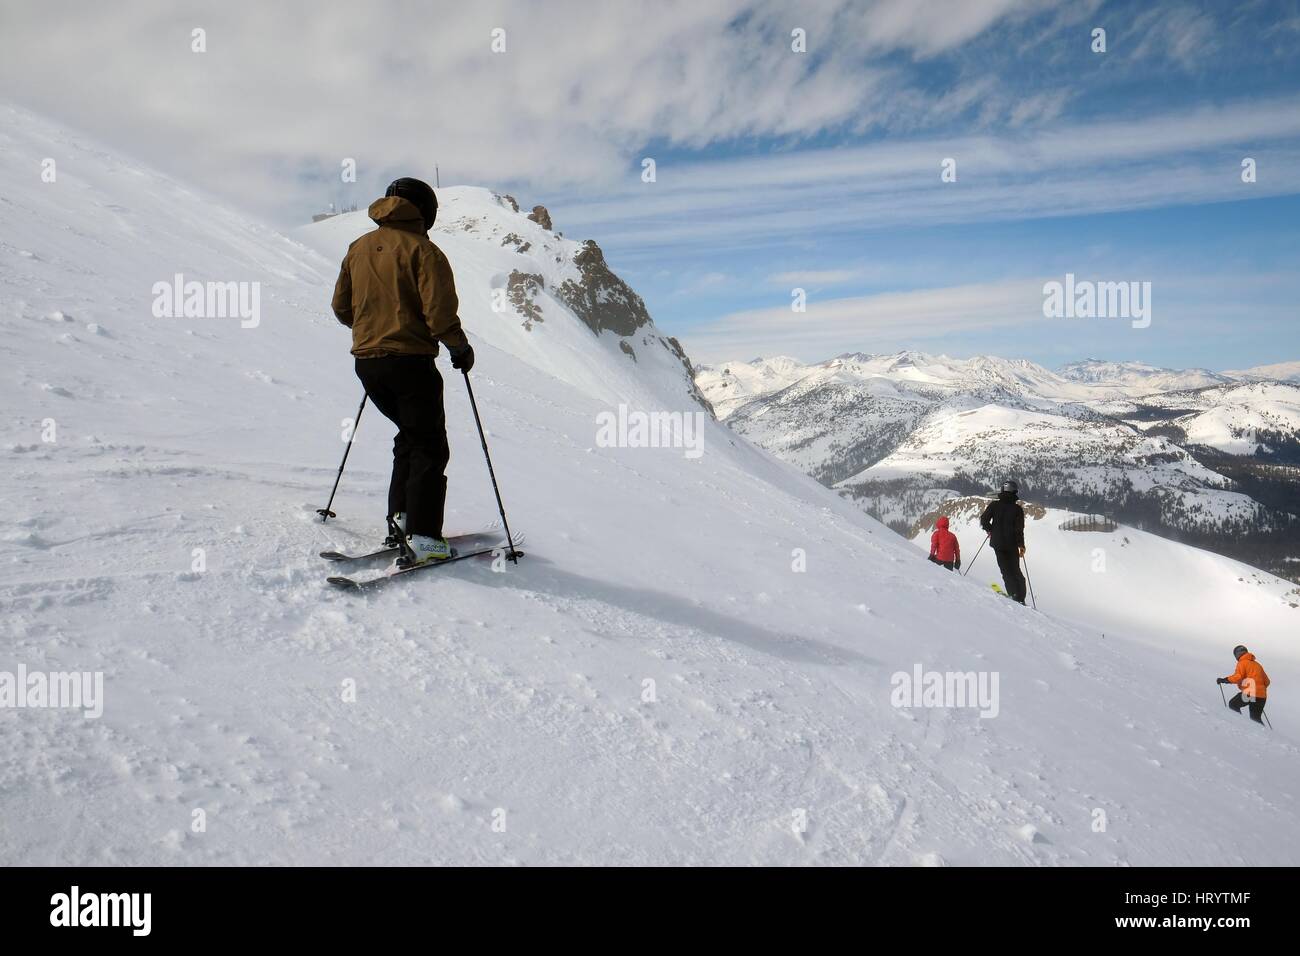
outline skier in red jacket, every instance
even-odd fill
[[[949,519],[945,516],[940,516],[936,523],[936,530],[932,533],[930,553],[928,560],[934,563],[939,564],[950,570],[959,570],[961,566],[960,551],[958,539],[949,529]]]

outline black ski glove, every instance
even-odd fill
[[[459,349],[449,349],[451,359],[451,363],[454,368],[467,374],[472,369],[475,359],[474,351],[471,345],[467,344]]]
[[[1229,679],[1222,677],[1216,679],[1216,684],[1226,684],[1230,683]]]

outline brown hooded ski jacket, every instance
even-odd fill
[[[458,300],[450,264],[440,249],[429,239],[417,206],[400,196],[380,198],[370,205],[368,215],[379,227],[352,242],[344,258],[331,304],[335,315],[353,334],[352,354],[362,359],[387,355],[437,355],[439,341],[453,351],[468,344],[457,314]]]

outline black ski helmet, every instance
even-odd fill
[[[1245,645],[1237,645],[1233,650],[1234,659],[1240,658],[1244,654],[1248,652],[1248,650]]]
[[[1019,489],[1017,483],[1013,480],[1007,480],[1002,483],[1001,490],[1002,493],[1010,493],[1018,496]]]
[[[434,191],[426,182],[410,177],[403,177],[395,180],[388,186],[385,193],[386,197],[398,196],[412,202],[422,214],[425,230],[431,229],[436,217],[438,205]]]

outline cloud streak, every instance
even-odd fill
[[[810,295],[805,313],[795,313],[787,302],[775,307],[738,311],[696,326],[680,338],[694,361],[714,362],[759,356],[790,355],[808,362],[852,351],[882,352],[938,340],[971,342],[990,337],[1003,343],[1012,329],[1017,342],[1032,337],[1059,341],[1069,338],[1106,336],[1112,348],[1132,348],[1135,341],[1148,342],[1168,336],[1189,340],[1259,336],[1275,312],[1293,310],[1300,293],[1300,276],[1292,272],[1261,272],[1210,276],[1162,272],[1153,274],[1079,275],[1080,280],[1147,280],[1154,288],[1153,323],[1134,341],[1126,319],[1053,319],[1043,316],[1044,282],[1063,280],[1060,274],[827,299]],[[1294,344],[1276,357],[1291,358],[1297,354]],[[1248,297],[1228,290],[1250,289]]]
[[[658,254],[664,247],[742,249],[769,241],[773,229],[790,238],[804,235],[821,237],[906,226],[1023,220],[1294,194],[1300,191],[1300,97],[1291,96],[1114,120],[1060,123],[1030,131],[888,142],[851,148],[798,151],[771,156],[660,166],[658,182],[625,187],[593,203],[575,194],[555,204],[568,224],[618,247],[624,255]],[[1260,164],[1259,182],[1242,184],[1239,161],[1248,154]],[[940,161],[948,156],[957,160],[958,181],[946,184],[940,181]]]
[[[366,202],[395,173],[443,168],[444,180],[503,186],[604,188],[635,176],[637,153],[647,141],[687,150],[749,138],[805,139],[831,130],[863,130],[882,123],[909,83],[905,59],[937,56],[1003,21],[1043,6],[1018,0],[814,0],[793,9],[781,0],[665,0],[595,4],[582,0],[551,0],[544,4],[483,0],[462,4],[373,0],[365,4],[191,2],[165,5],[139,0],[69,0],[58,5],[10,4],[0,36],[0,84],[18,104],[75,125],[163,170],[250,205],[283,211],[330,186],[329,199]],[[338,180],[343,158],[356,158],[361,178],[352,195]],[[807,30],[808,53],[790,50],[794,27]],[[191,52],[191,30],[206,30],[207,52]]]
[[[881,342],[919,341],[954,334],[1010,327],[1042,321],[1043,279],[1017,279],[1005,281],[824,300],[809,299],[806,312],[796,314],[789,305],[733,313],[695,328],[683,340],[693,359],[700,361],[728,360],[740,356],[789,354],[812,359],[864,348],[878,349]]]

